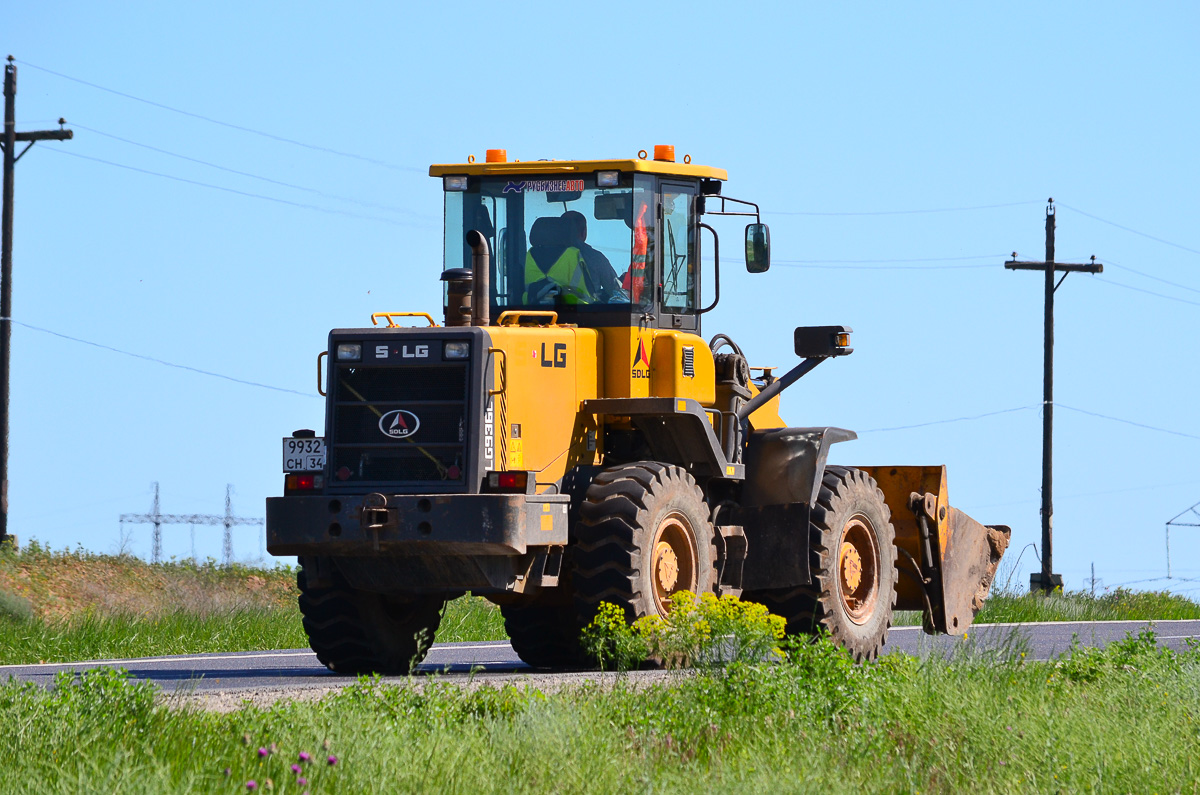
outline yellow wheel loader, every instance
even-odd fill
[[[671,146],[627,160],[510,162],[503,150],[489,150],[484,160],[430,167],[445,189],[443,300],[441,318],[422,312],[378,313],[369,327],[334,329],[318,362],[318,389],[327,396],[324,435],[303,429],[283,440],[285,495],[267,500],[267,548],[274,555],[296,555],[304,627],[321,662],[340,672],[406,672],[434,640],[444,602],[470,591],[499,604],[515,651],[531,666],[585,666],[578,637],[603,600],[621,606],[629,620],[668,612],[671,596],[682,590],[734,594],[768,605],[795,634],[824,630],[861,660],[880,654],[895,609],[922,610],[927,632],[964,632],[983,603],[1010,535],[1007,526],[983,526],[949,506],[943,466],[827,466],[829,446],[857,438],[852,431],[829,427],[788,427],[779,414],[780,393],[825,360],[852,353],[847,326],[801,326],[793,332],[798,365],[783,375],[754,367],[730,336],[701,337],[702,318],[720,301],[720,239],[708,221],[729,215],[745,218],[745,265],[752,275],[769,269],[771,241],[756,204],[724,195],[725,170],[676,160]]]

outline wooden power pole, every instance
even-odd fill
[[[8,540],[8,485],[10,362],[12,303],[12,252],[14,177],[15,164],[35,142],[43,140],[70,140],[74,131],[61,129],[65,121],[60,119],[60,130],[15,132],[15,104],[17,72],[13,56],[8,55],[4,73],[4,128],[2,141],[3,161],[2,238],[0,240],[0,545]],[[15,150],[18,142],[25,142],[27,146],[18,154]]]
[[[1018,262],[1014,251],[1012,260],[1005,263],[1005,269],[1043,271],[1045,275],[1044,366],[1043,433],[1041,508],[1042,541],[1041,548],[1041,571],[1031,574],[1030,583],[1031,591],[1041,591],[1048,594],[1063,585],[1062,575],[1053,572],[1052,505],[1052,462],[1053,396],[1054,292],[1070,272],[1101,273],[1104,267],[1092,258],[1090,264],[1055,263],[1055,209],[1051,197],[1046,210],[1045,235],[1045,262]],[[1062,272],[1062,277],[1055,284],[1054,272]]]

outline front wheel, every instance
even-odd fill
[[[812,510],[809,529],[811,584],[791,589],[775,589],[744,594],[745,599],[759,602],[786,619],[788,634],[814,633],[823,629],[859,661],[875,659],[886,642],[896,598],[896,553],[889,509],[873,477],[861,470],[830,466],[825,471],[817,501]]]
[[[639,462],[605,470],[592,481],[580,509],[581,522],[573,558],[573,575],[579,623],[588,624],[602,602],[608,601],[623,609],[629,622],[648,615],[664,616],[669,612],[671,596],[685,590],[698,594],[715,590],[717,579],[714,533],[703,493],[689,473],[681,467],[654,462]]]

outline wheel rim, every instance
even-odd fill
[[[670,596],[683,590],[696,591],[697,557],[693,534],[686,518],[678,512],[672,512],[661,521],[655,533],[652,545],[651,576],[655,606],[659,615],[664,615],[670,611]]]
[[[860,513],[849,518],[843,529],[838,547],[837,572],[838,585],[843,607],[849,618],[856,624],[865,624],[873,614],[878,598],[880,573],[878,548],[875,531],[869,520]]]

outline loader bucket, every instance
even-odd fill
[[[1009,526],[985,526],[948,504],[946,471],[944,466],[859,466],[876,480],[890,509],[898,551],[896,564],[899,571],[896,609],[923,610],[925,632],[965,633],[987,597],[1000,560],[1008,546],[1011,532]]]

